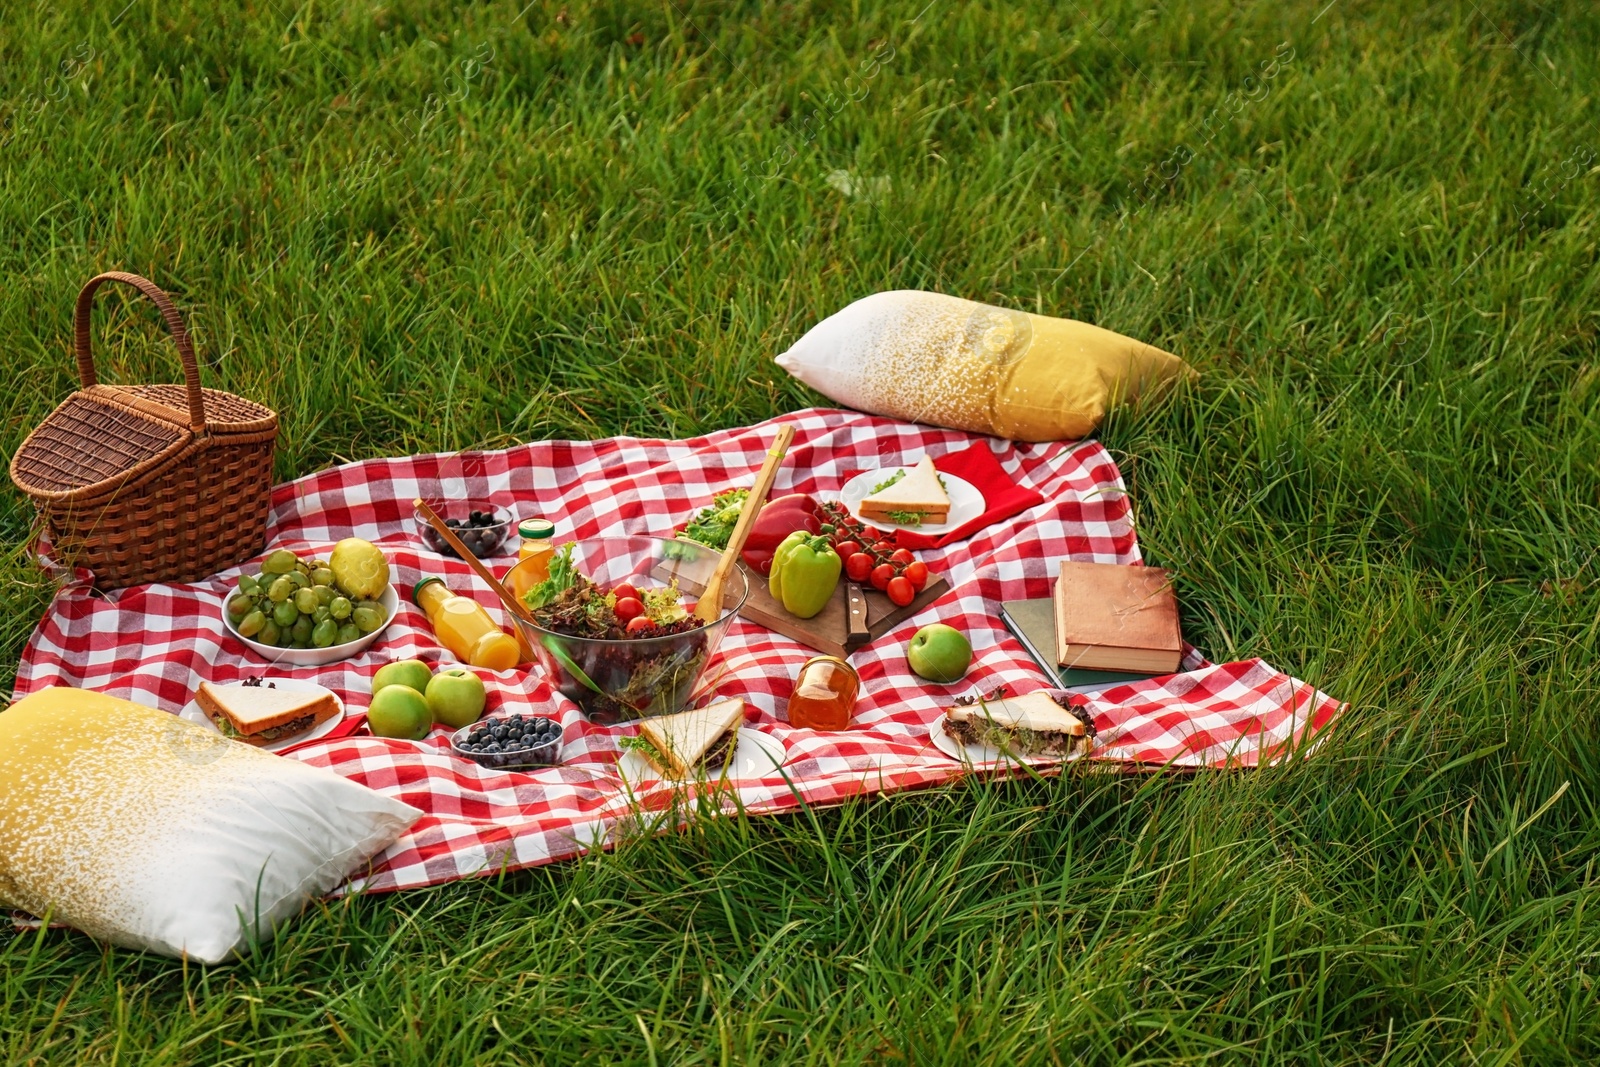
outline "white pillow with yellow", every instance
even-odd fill
[[[172,715],[99,693],[54,686],[26,698],[0,714],[0,904],[69,925],[112,944],[214,963],[271,938],[277,928],[397,839],[422,813],[331,772],[260,751]]]
[[[1091,434],[1111,407],[1151,399],[1194,372],[1178,356],[1088,323],[1015,311],[942,294],[907,290],[878,293],[857,301],[816,325],[776,361],[801,382],[845,406],[870,413],[1025,441],[1076,440]]]

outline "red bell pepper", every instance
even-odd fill
[[[817,516],[818,506],[816,501],[807,494],[795,493],[768,501],[759,513],[742,553],[743,561],[763,575],[769,575],[776,548],[790,534],[802,529],[814,535],[820,530],[821,522]]]

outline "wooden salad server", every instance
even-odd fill
[[[720,617],[725,583],[737,562],[760,510],[763,506],[774,482],[779,468],[795,435],[795,428],[786,424],[779,428],[773,444],[766,454],[766,459],[743,505],[727,546],[716,568],[709,579],[697,602],[695,615],[705,623],[712,623]]]
[[[451,547],[499,597],[504,607],[515,617],[534,625],[531,613],[525,605],[519,601],[465,545],[454,532],[421,497],[414,499],[414,508],[440,535]],[[532,647],[521,628],[513,626],[524,662],[531,662],[534,657]]]

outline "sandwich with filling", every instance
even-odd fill
[[[1021,756],[1066,756],[1078,752],[1087,753],[1092,747],[1096,731],[1087,710],[1068,704],[1068,694],[1039,690],[1019,696],[994,696],[986,699],[968,698],[947,710],[942,726],[947,735],[959,743],[984,745]]]
[[[714,703],[703,708],[643,719],[637,736],[626,740],[627,747],[632,748],[664,776],[680,779],[691,779],[701,772],[723,765],[733,750],[744,712],[744,700],[735,698]]]
[[[901,525],[939,524],[948,521],[950,500],[930,457],[924,456],[918,464],[862,500],[858,507],[862,520],[894,523]]]
[[[326,690],[310,692],[281,690],[256,680],[234,685],[215,685],[202,681],[196,693],[197,705],[226,737],[259,747],[272,744],[304,733],[340,714],[341,708],[336,698]]]

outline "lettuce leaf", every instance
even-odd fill
[[[582,578],[572,558],[576,543],[568,541],[551,559],[548,579],[528,590],[524,597],[524,601],[530,609],[536,610],[555,600],[560,594],[577,583]]]

